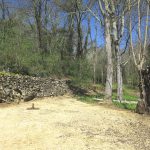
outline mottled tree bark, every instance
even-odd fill
[[[123,99],[123,85],[122,74],[121,61],[120,51],[118,51],[117,54],[117,96],[118,100],[122,101]]]
[[[122,23],[121,30],[122,30],[119,36],[118,32],[119,30],[117,24],[117,23],[114,19],[113,21],[112,28],[113,38],[112,43],[115,49],[116,54],[117,70],[117,99],[121,101],[123,100],[123,85],[122,81],[123,83],[122,77],[122,73],[121,62],[122,64],[121,59],[121,54],[119,45],[120,45],[121,38],[123,34],[124,28],[124,23]],[[124,22],[124,15],[122,18],[123,21],[121,22]]]
[[[112,55],[111,42],[110,27],[110,21],[106,16],[105,19],[105,35],[106,45],[107,61],[107,74],[106,81],[105,94],[105,98],[107,99],[111,99],[112,97],[112,84],[113,74],[113,70]]]
[[[137,105],[136,110],[136,112],[141,114],[147,112],[145,113],[150,113],[150,67],[147,67],[147,68],[143,70],[139,70],[139,79],[140,81],[139,86],[140,96],[140,100]]]

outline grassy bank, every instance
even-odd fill
[[[93,86],[87,87],[82,86],[82,88],[86,88],[87,92],[86,94],[78,94],[76,95],[77,99],[83,102],[93,104],[97,104],[101,101],[97,100],[94,99],[103,99],[104,97],[104,86],[102,85],[93,85],[95,86],[91,85]],[[126,85],[125,85],[123,89],[123,99],[128,102],[130,103],[120,102],[113,101],[112,104],[113,104],[117,107],[118,107],[122,109],[135,110],[136,106],[136,103],[131,103],[133,102],[137,102],[138,98],[139,98],[138,95],[138,89],[136,88],[130,87]],[[112,98],[113,100],[117,100],[117,89],[115,84],[113,87],[113,94]]]

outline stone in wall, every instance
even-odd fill
[[[21,100],[28,101],[36,97],[42,97],[57,96],[66,94],[69,90],[69,89],[66,83],[66,80],[62,80],[49,78],[43,78],[26,76],[22,76],[16,75],[12,76],[6,75],[1,75],[0,78],[0,102],[10,102],[19,101]]]

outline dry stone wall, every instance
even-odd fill
[[[57,96],[66,94],[69,90],[65,80],[54,79],[50,78],[42,78],[26,76],[21,76],[17,75],[13,76],[5,75],[0,75],[0,102],[7,102],[25,100],[23,101],[28,101],[36,97],[42,97]]]

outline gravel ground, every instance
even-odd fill
[[[112,107],[108,107],[99,105],[97,106],[83,103],[78,101],[70,96],[62,96],[64,97],[48,98],[40,99],[18,105],[9,105],[7,108],[5,105],[1,105],[0,110],[0,150],[150,150],[150,117],[146,116],[139,115],[129,111],[122,110]],[[38,109],[36,110],[26,110],[31,106],[33,102]]]

